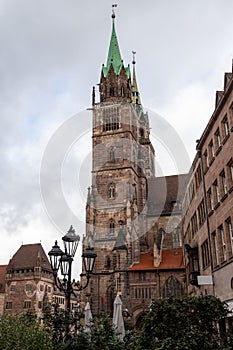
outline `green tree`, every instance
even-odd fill
[[[4,316],[0,317],[0,349],[3,350],[52,350],[53,348],[52,342],[49,335],[38,323],[35,316],[31,314],[18,314],[20,315]]]
[[[218,299],[212,296],[201,296],[199,297],[194,297],[178,299],[171,298],[167,299],[160,299],[152,302],[150,312],[145,316],[141,333],[140,341],[141,349],[147,350],[151,349],[166,350],[206,350],[221,350],[225,348],[220,338],[217,323],[221,321],[227,314],[227,306]]]

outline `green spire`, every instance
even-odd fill
[[[123,61],[121,57],[119,46],[115,29],[115,25],[114,21],[115,17],[115,13],[113,11],[112,18],[112,32],[111,37],[108,54],[107,63],[105,68],[103,65],[103,71],[104,77],[106,77],[110,68],[111,63],[112,64],[115,72],[118,76],[120,73],[123,65]],[[130,71],[129,67],[126,67],[125,69],[128,79],[130,76]]]
[[[132,103],[135,104],[141,105],[140,95],[137,84],[135,68],[135,63],[136,65],[135,58],[135,51],[132,51],[133,55],[133,62],[132,60],[133,68],[132,85]]]

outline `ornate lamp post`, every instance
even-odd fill
[[[79,235],[76,235],[74,230],[72,225],[66,235],[62,238],[64,245],[64,252],[61,250],[56,241],[50,252],[48,253],[54,277],[55,284],[57,288],[65,294],[66,300],[66,305],[67,311],[70,311],[71,301],[71,295],[76,296],[75,291],[79,291],[85,289],[88,285],[93,269],[95,260],[97,255],[93,249],[94,248],[88,247],[82,255],[85,270],[86,274],[86,282],[83,286],[76,282],[71,280],[72,264],[80,239]],[[59,278],[58,274],[59,268],[63,278],[62,282]]]

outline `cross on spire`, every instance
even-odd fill
[[[117,4],[112,4],[112,18],[115,18],[115,13],[114,8],[118,7],[117,6]]]

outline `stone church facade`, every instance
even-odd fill
[[[117,293],[121,295],[123,307],[134,324],[148,307],[152,299],[171,295],[183,295],[185,290],[182,238],[180,226],[181,212],[181,205],[185,175],[162,177],[155,177],[155,152],[150,139],[149,116],[143,109],[137,84],[135,68],[135,56],[133,61],[132,77],[129,65],[125,66],[122,60],[115,29],[115,13],[112,17],[112,31],[106,66],[102,66],[99,88],[99,102],[96,102],[95,91],[93,87],[92,104],[93,115],[92,154],[92,183],[88,191],[86,210],[86,233],[82,247],[93,246],[97,254],[94,273],[87,291],[83,292],[89,297],[93,313],[97,314],[102,311],[112,312],[114,299]]]

